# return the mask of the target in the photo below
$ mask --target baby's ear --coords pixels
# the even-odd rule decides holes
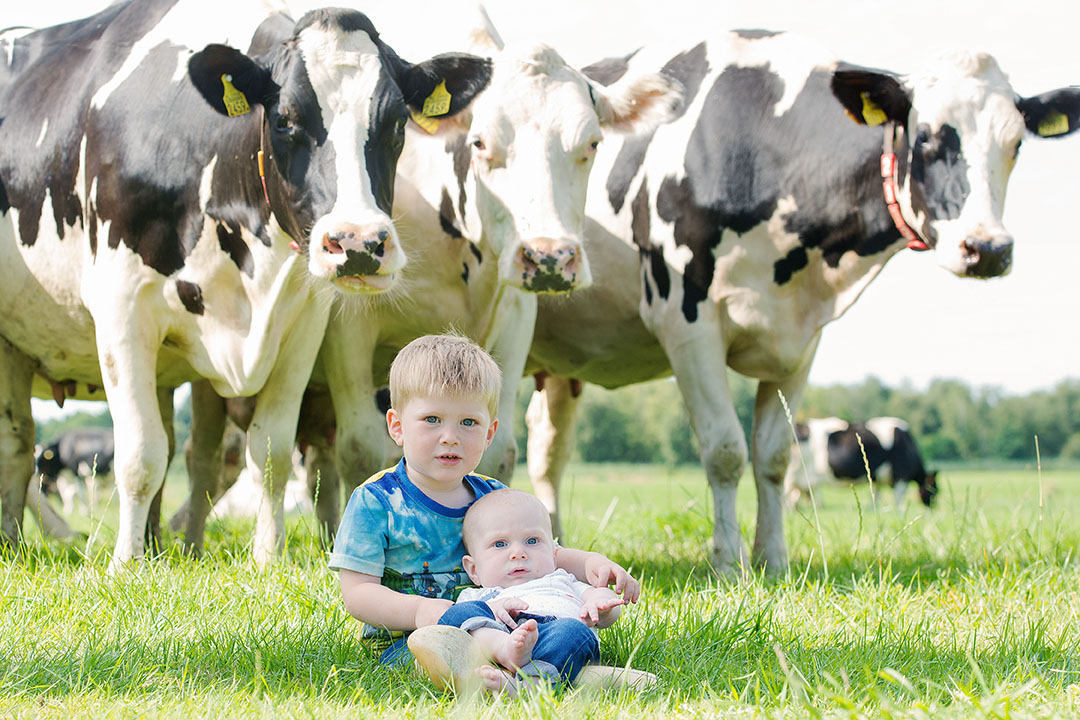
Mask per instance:
[[[462,567],[473,582],[475,584],[479,586],[480,584],[475,574],[475,563],[470,555],[464,555],[462,558]]]

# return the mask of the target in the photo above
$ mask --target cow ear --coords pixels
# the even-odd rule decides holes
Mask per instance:
[[[622,132],[646,132],[677,117],[682,112],[684,97],[683,87],[677,81],[660,74],[651,73],[630,77],[625,77],[602,91],[590,83],[590,91],[602,126]]]
[[[1042,137],[1059,137],[1067,135],[1080,128],[1080,88],[1072,87],[1051,91],[1034,97],[1017,99],[1016,106],[1023,116],[1028,130]]]
[[[193,84],[202,96],[217,112],[231,117],[245,114],[250,111],[252,105],[265,102],[277,89],[267,70],[236,49],[221,44],[212,44],[191,56],[188,65],[188,72]]]
[[[397,80],[407,105],[416,114],[422,117],[437,119],[454,116],[469,106],[472,102],[490,83],[492,71],[492,63],[490,59],[463,53],[446,53],[412,66],[402,61],[397,73]]]
[[[889,121],[906,124],[911,110],[911,99],[906,90],[895,75],[882,71],[841,64],[834,71],[831,83],[832,92],[844,107],[849,117],[857,123],[873,126]]]

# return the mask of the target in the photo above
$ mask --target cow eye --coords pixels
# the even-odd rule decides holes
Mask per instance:
[[[407,123],[407,119],[404,115],[398,119],[395,128],[395,132],[399,135],[404,135]]]
[[[274,125],[274,129],[279,132],[286,132],[290,131],[292,124],[286,115],[280,114],[275,118]]]
[[[485,150],[486,148],[484,141],[481,138],[477,137],[471,140],[471,145],[479,151]]]
[[[916,135],[915,140],[915,145],[923,145],[927,143],[929,139],[928,133],[924,130],[920,130]]]

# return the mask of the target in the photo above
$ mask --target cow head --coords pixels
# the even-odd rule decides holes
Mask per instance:
[[[43,493],[54,493],[56,489],[57,479],[64,467],[59,454],[59,442],[54,442],[48,446],[40,449],[36,456],[36,474],[40,477]]]
[[[891,74],[843,65],[835,70],[831,89],[857,123],[874,125],[885,123],[886,132],[895,125],[899,203],[905,221],[926,244],[937,249],[940,265],[958,275],[984,278],[1005,275],[1011,268],[1013,238],[1001,222],[1007,182],[1026,131],[1043,137],[1062,136],[1080,127],[1080,88],[1065,89],[1026,99],[1018,97],[993,58],[983,53],[957,53],[940,57],[924,71],[902,79]]]
[[[608,89],[595,86],[550,47],[503,48],[499,41],[490,85],[461,118],[462,133],[447,140],[447,151],[454,153],[460,202],[457,207],[471,239],[483,237],[499,256],[499,281],[531,292],[559,293],[590,285],[591,273],[583,247],[586,188],[597,147],[607,129],[627,131],[659,124],[681,101],[682,92],[675,82],[658,75],[637,76]]]
[[[211,45],[192,56],[187,67],[193,83],[210,105],[224,116],[250,118],[255,145],[265,153],[265,195],[275,220],[296,246],[307,246],[308,268],[314,276],[330,280],[340,291],[367,292],[386,290],[406,261],[390,217],[397,160],[402,148],[409,109],[420,110],[438,86],[448,89],[453,100],[438,111],[448,117],[462,110],[489,81],[489,61],[465,54],[446,54],[416,65],[401,60],[379,37],[366,15],[351,10],[325,9],[304,14],[288,38],[254,58],[224,45]],[[253,152],[251,172],[262,175]]]
[[[919,485],[919,496],[922,503],[928,508],[932,507],[939,492],[939,488],[937,482],[937,470],[926,473]]]

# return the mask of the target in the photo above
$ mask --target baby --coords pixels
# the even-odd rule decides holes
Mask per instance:
[[[469,509],[464,517],[463,536],[467,552],[461,564],[473,582],[481,587],[462,590],[457,602],[440,619],[438,624],[459,627],[470,632],[486,656],[497,665],[483,664],[478,670],[485,688],[491,692],[516,692],[520,680],[571,683],[585,664],[596,661],[600,653],[596,627],[607,627],[617,620],[625,600],[607,587],[597,588],[577,580],[573,575],[556,567],[554,543],[548,511],[537,498],[520,490],[500,489],[482,496]]]

